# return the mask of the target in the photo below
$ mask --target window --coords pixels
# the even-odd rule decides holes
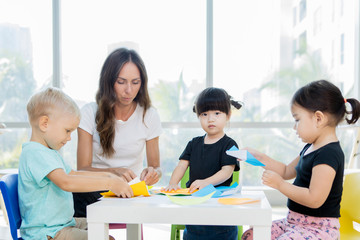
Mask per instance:
[[[36,0],[32,2],[16,0],[12,1],[0,0],[0,118],[2,122],[24,122],[28,119],[25,107],[29,97],[33,94],[35,90],[51,83],[52,65],[52,44],[51,39],[52,35],[51,14],[51,1],[45,1]]]
[[[307,35],[306,31],[302,33],[301,33],[299,37],[299,48],[298,50],[300,54],[302,54],[306,53],[307,49]]]
[[[28,141],[29,131],[27,120],[26,105],[29,98],[36,90],[42,87],[51,85],[52,71],[52,48],[51,1],[42,1],[38,0],[30,1],[26,1],[16,0],[12,1],[0,0],[0,122],[5,122],[8,129],[4,130],[0,136],[0,168],[17,168],[22,143]]]
[[[293,7],[293,25],[294,27],[297,23],[297,7]]]
[[[192,113],[183,109],[189,107],[188,102],[193,101],[192,96],[205,86],[204,82],[205,76],[205,33],[206,29],[205,6],[205,1],[175,1],[171,2],[164,0],[153,2],[141,0],[133,1],[123,1],[113,0],[104,2],[79,0],[75,2],[67,1],[62,1],[62,34],[63,68],[64,79],[63,84],[65,91],[76,98],[81,106],[83,102],[94,101],[97,88],[100,71],[103,63],[110,52],[119,47],[126,47],[136,49],[143,59],[148,72],[150,89],[150,94],[155,105],[160,111],[162,121],[185,121]],[[174,95],[183,97],[182,101],[173,103]],[[183,82],[182,89],[177,89],[179,82]],[[79,19],[79,10],[85,7]],[[162,89],[167,89],[169,93],[163,94]],[[169,106],[163,106],[171,102],[175,105]],[[79,92],[84,86],[88,90]]]
[[[322,29],[322,9],[320,6],[314,13],[314,24],[313,35],[316,36]]]
[[[220,1],[163,0],[153,1],[142,0],[126,1],[122,0],[94,1],[79,0],[75,1],[61,1],[61,62],[54,65],[62,65],[61,81],[58,86],[75,99],[80,107],[85,103],[94,101],[101,67],[106,57],[114,48],[122,46],[135,48],[143,58],[148,71],[150,94],[153,105],[158,109],[163,124],[164,132],[160,138],[161,160],[164,176],[159,184],[166,185],[179,157],[189,140],[204,133],[192,109],[194,99],[201,90],[208,86],[223,87],[235,98],[246,103],[240,111],[234,110],[226,131],[241,147],[250,146],[286,163],[296,156],[303,145],[292,130],[293,120],[289,110],[289,102],[296,89],[313,80],[325,77],[343,88],[344,94],[350,94],[357,80],[354,71],[359,62],[344,60],[344,34],[347,36],[347,59],[356,59],[358,39],[354,33],[357,16],[346,13],[356,7],[346,5],[343,19],[332,19],[334,1],[323,1],[315,6],[306,4],[305,0],[284,4],[279,0],[240,1],[236,0]],[[52,8],[51,1],[0,0],[0,122],[5,122],[8,128],[0,137],[0,167],[16,167],[22,144],[28,140],[30,130],[27,122],[26,105],[29,97],[37,90],[53,84]],[[244,185],[260,185],[261,169],[242,163],[242,180]],[[61,150],[64,157],[75,169],[77,137],[75,132],[71,141]],[[339,127],[339,136],[347,158],[350,154],[354,131]],[[213,54],[213,65],[207,65],[207,56]],[[314,21],[302,21],[307,15],[314,16]],[[209,12],[206,4],[213,3],[213,12]],[[212,73],[213,81],[207,81],[207,72]],[[207,31],[207,24],[212,27],[212,36]],[[350,70],[341,72],[340,64]]]
[[[335,49],[334,51],[335,47],[334,40],[332,40],[331,43],[331,58],[330,65],[332,70],[334,68],[335,60]]]
[[[298,44],[296,43],[298,43],[297,39],[294,39],[293,42],[292,47],[293,45],[293,60],[297,57],[298,53]]]
[[[306,0],[302,0],[300,1],[299,10],[299,19],[300,23],[306,16],[307,12]]]
[[[340,39],[340,63],[343,64],[344,64],[344,47],[345,49],[344,44],[345,46],[344,38],[344,34],[341,34]]]

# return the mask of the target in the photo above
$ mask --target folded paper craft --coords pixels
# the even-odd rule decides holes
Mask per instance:
[[[221,190],[222,192],[220,196],[221,196],[221,197],[230,195],[238,193],[242,192],[241,191],[241,185],[239,185],[236,183],[234,183],[234,184],[227,188],[228,189]],[[216,189],[219,190],[218,186]]]
[[[149,192],[148,191],[147,187],[144,181],[140,181],[140,182],[130,185],[131,189],[132,188],[134,195],[134,197],[141,196],[141,195],[146,196],[150,196]],[[106,198],[109,197],[117,197],[116,194],[110,191],[102,193],[101,194],[102,196]]]
[[[140,195],[146,196],[150,196],[149,192],[148,191],[147,187],[145,183],[145,181],[142,181],[137,183],[130,185],[131,189],[132,188],[135,198],[137,196],[142,196]]]
[[[233,147],[226,151],[226,154],[236,158],[239,159],[243,160],[248,163],[255,166],[265,166],[265,165],[255,158],[252,154],[245,150],[240,150],[234,145]]]
[[[137,184],[135,183],[141,182],[140,178],[138,177],[136,177],[129,182],[127,183],[130,185]]]

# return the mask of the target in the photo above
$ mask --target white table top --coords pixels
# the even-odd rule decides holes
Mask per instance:
[[[169,198],[163,195],[154,195],[150,197],[140,197],[128,199],[115,198],[102,200],[87,207],[87,216],[88,222],[97,223],[126,223],[130,224],[147,223],[189,224],[208,225],[254,225],[267,227],[271,226],[271,207],[263,192],[259,191],[248,191],[238,194],[227,197],[248,197],[262,200],[260,202],[240,205],[224,205],[217,202],[218,198],[212,198],[206,202],[201,204],[184,206],[172,203]]]

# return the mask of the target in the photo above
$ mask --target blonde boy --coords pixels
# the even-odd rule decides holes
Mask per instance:
[[[19,202],[22,221],[20,232],[23,239],[60,239],[75,240],[87,239],[86,218],[72,218],[74,214],[72,192],[85,192],[105,190],[110,190],[123,197],[130,197],[134,194],[128,184],[122,179],[110,173],[90,172],[80,172],[72,170],[64,161],[58,150],[71,140],[71,134],[78,126],[80,119],[80,111],[74,101],[60,90],[55,88],[49,88],[36,94],[31,98],[27,106],[28,115],[32,130],[30,142],[23,143],[19,166]]]

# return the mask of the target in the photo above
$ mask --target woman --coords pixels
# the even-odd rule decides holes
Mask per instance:
[[[121,48],[111,53],[107,58],[102,68],[98,90],[96,96],[96,102],[87,104],[81,109],[82,116],[78,131],[77,170],[98,171],[108,171],[122,177],[129,182],[137,176],[148,185],[152,185],[158,182],[161,175],[159,149],[159,136],[162,130],[159,116],[155,108],[151,107],[147,86],[147,73],[143,62],[139,55],[133,50]],[[74,193],[75,217],[86,217],[86,206],[96,201],[101,196],[99,192]],[[144,148],[146,151],[147,167],[143,169]]]

